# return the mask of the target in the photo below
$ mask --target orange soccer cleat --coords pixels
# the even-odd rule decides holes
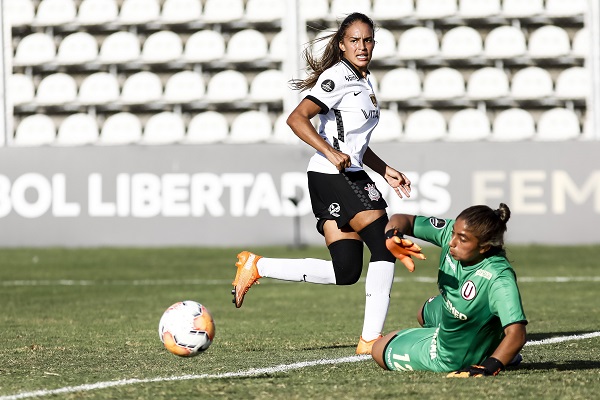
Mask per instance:
[[[262,277],[258,274],[257,264],[258,260],[262,257],[248,251],[242,251],[237,255],[238,259],[236,263],[237,271],[235,279],[232,284],[235,288],[231,291],[234,296],[233,303],[235,303],[236,308],[241,308],[245,295],[253,284],[259,284],[258,279]]]
[[[372,348],[375,342],[381,338],[382,338],[381,334],[380,336],[370,341],[366,341],[362,336],[360,337],[359,342],[356,349],[356,354],[360,355],[364,354],[366,355],[370,355],[372,351]]]

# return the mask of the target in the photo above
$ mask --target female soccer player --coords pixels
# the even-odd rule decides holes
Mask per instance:
[[[510,217],[510,209],[502,202],[497,210],[481,205],[472,206],[461,212],[455,220],[402,214],[396,214],[391,217],[388,226],[390,240],[399,241],[403,234],[425,240],[442,248],[438,276],[438,286],[440,294],[429,299],[422,307],[417,318],[422,328],[406,329],[392,332],[376,342],[372,349],[372,357],[384,369],[404,371],[408,370],[453,371],[448,377],[462,377],[496,375],[518,355],[526,340],[526,320],[514,271],[506,257],[503,247],[506,224]]]
[[[352,13],[344,19],[335,34],[331,35],[320,58],[316,60],[307,48],[304,54],[311,71],[305,80],[292,80],[293,89],[309,91],[304,98],[288,117],[287,123],[298,137],[316,150],[308,165],[308,183],[313,211],[317,219],[317,229],[324,237],[331,256],[331,261],[316,259],[277,259],[262,257],[247,251],[238,254],[237,273],[233,282],[236,307],[240,307],[249,288],[261,277],[326,284],[349,285],[356,283],[361,275],[363,255],[363,241],[368,246],[371,254],[366,281],[366,299],[364,325],[357,349],[357,354],[370,354],[371,346],[381,335],[388,308],[390,291],[393,280],[395,258],[386,247],[385,228],[388,218],[385,211],[387,204],[373,182],[363,168],[363,164],[380,174],[401,198],[410,195],[411,183],[404,174],[389,166],[369,148],[369,138],[379,119],[379,106],[370,80],[368,68],[375,45],[374,22],[362,13]],[[320,120],[319,132],[312,126],[311,119],[318,115]],[[412,260],[405,258],[404,262],[411,268]]]

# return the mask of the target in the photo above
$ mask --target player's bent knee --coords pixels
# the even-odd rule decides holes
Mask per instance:
[[[336,281],[336,285],[351,285],[357,283],[362,273],[363,253],[363,245],[362,241],[351,239],[344,239],[332,243],[328,246],[332,260]]]

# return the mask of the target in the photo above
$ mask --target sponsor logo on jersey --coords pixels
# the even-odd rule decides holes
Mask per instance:
[[[374,94],[370,94],[370,98],[374,107],[377,107],[377,100]]]
[[[446,224],[446,220],[444,219],[439,219],[434,217],[430,217],[429,219],[430,223],[434,228],[438,229],[442,229]]]
[[[437,340],[440,328],[439,327],[435,330],[430,346],[430,359],[433,360],[437,358]]]
[[[446,309],[450,312],[453,317],[464,321],[468,319],[468,317],[464,314],[457,310],[449,299],[445,299],[445,301]]]
[[[332,203],[328,208],[329,213],[333,216],[336,217],[340,217],[340,215],[339,213],[341,209],[339,203]]]
[[[367,110],[369,111],[363,110],[361,109],[362,112],[366,120],[367,119],[378,119],[380,114],[379,110]]]
[[[491,280],[493,274],[488,271],[482,270],[477,270],[475,274],[475,275],[480,276],[488,280]]]
[[[472,300],[476,297],[477,293],[476,287],[474,283],[470,280],[466,282],[462,285],[461,291],[461,295],[464,299],[468,301]]]
[[[359,77],[358,77],[354,74],[350,75],[346,75],[345,78],[348,81],[355,81],[359,80]]]
[[[330,92],[334,90],[335,86],[335,84],[332,79],[327,79],[321,83],[321,89],[326,92]]]
[[[354,97],[355,96],[357,96],[362,92],[360,91],[356,92],[353,92]]]
[[[381,197],[381,196],[375,185],[374,185],[370,183],[364,188],[368,193],[368,195],[372,202],[373,201],[378,201]]]

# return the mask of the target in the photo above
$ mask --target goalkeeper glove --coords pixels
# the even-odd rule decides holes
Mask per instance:
[[[413,256],[422,260],[426,259],[425,255],[421,253],[421,247],[414,243],[410,240],[405,238],[403,234],[397,229],[391,229],[386,232],[386,248],[398,259],[399,259],[410,272],[414,272],[415,266],[411,256]]]
[[[500,371],[504,370],[504,365],[497,359],[493,357],[489,357],[479,365],[474,365],[465,368],[458,371],[452,372],[446,376],[449,378],[464,378],[473,377],[492,376],[496,376]]]

